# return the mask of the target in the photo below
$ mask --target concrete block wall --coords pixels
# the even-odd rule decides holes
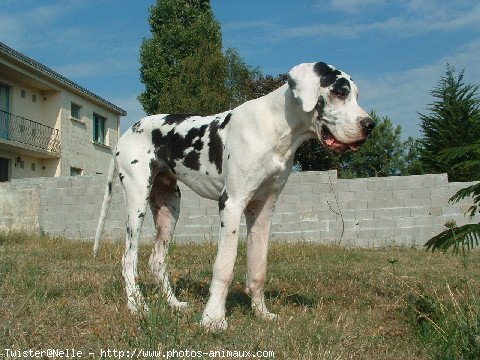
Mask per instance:
[[[390,245],[422,245],[431,237],[444,229],[445,223],[453,221],[460,225],[477,219],[470,220],[464,214],[471,204],[467,201],[451,205],[447,200],[457,191],[469,184],[463,183],[449,183],[445,174],[401,177],[354,179],[338,179],[335,171],[293,173],[278,200],[272,221],[272,240],[293,241],[298,240],[366,247]],[[94,237],[104,193],[106,180],[104,175],[89,175],[78,177],[65,177],[16,180],[6,184],[0,184],[0,229],[11,228],[45,232],[55,236],[62,236],[73,239]],[[201,198],[180,183],[182,194],[181,213],[175,236],[177,241],[190,241],[199,242],[218,239],[219,222],[217,202]],[[118,181],[113,189],[113,196],[105,228],[105,237],[123,239],[125,230],[125,207],[121,188]],[[155,233],[151,214],[147,213],[141,238],[152,241]],[[241,237],[246,235],[245,222],[242,218]]]

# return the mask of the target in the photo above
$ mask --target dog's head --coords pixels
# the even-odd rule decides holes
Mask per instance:
[[[355,150],[365,141],[369,133],[373,130],[375,123],[371,118],[357,103],[358,89],[349,75],[322,62],[296,65],[288,74],[288,85],[300,107],[306,113],[317,136],[323,145],[335,151],[342,151],[350,149]]]

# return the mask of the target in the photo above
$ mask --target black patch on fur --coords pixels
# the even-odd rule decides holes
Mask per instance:
[[[126,176],[121,173],[119,173],[119,177],[122,184],[123,182],[123,180],[124,178]]]
[[[187,167],[193,170],[199,170],[200,166],[199,157],[199,152],[192,150],[186,155],[182,163]]]
[[[200,138],[196,140],[193,144],[194,149],[198,151],[201,151],[203,147],[204,144],[202,140],[200,139],[202,138]]]
[[[186,120],[186,119],[190,118],[196,115],[190,114],[169,114],[164,117],[164,124],[171,125],[175,124],[179,124]]]
[[[228,113],[224,120],[220,125],[219,127],[220,129],[224,129],[229,122],[231,118],[232,114],[233,113]]]
[[[117,156],[121,153],[118,152],[116,152],[116,156]]]
[[[333,90],[340,94],[344,95],[348,95],[348,92],[349,94],[351,88],[350,83],[345,77],[339,77],[335,82],[332,87],[332,91]]]
[[[223,145],[221,138],[219,134],[219,125],[218,120],[214,120],[210,125],[209,141],[208,145],[209,149],[209,161],[215,165],[219,174],[223,173],[222,172]]]
[[[152,131],[152,143],[155,148],[154,152],[157,159],[163,159],[175,174],[175,170],[176,161],[183,159],[186,166],[185,161],[189,164],[189,168],[198,169],[196,165],[198,161],[194,161],[199,154],[195,155],[191,152],[187,156],[185,152],[188,148],[193,147],[197,150],[203,149],[203,143],[200,139],[204,136],[207,126],[206,124],[199,127],[194,127],[189,130],[185,136],[183,136],[176,132],[175,128],[172,129],[167,133],[163,135],[159,128]],[[199,139],[194,142],[197,137]]]
[[[224,210],[226,201],[228,200],[228,195],[226,190],[224,190],[219,198],[218,204],[219,208],[220,211]]]
[[[155,176],[158,174],[160,166],[159,165],[157,160],[155,159],[151,159],[149,163],[150,173],[150,175],[148,181],[148,187],[151,187],[153,183]]]
[[[296,82],[290,77],[288,77],[288,85],[291,90],[294,90],[296,87]]]
[[[331,86],[337,79],[337,77],[341,75],[341,72],[339,70],[335,70],[323,76],[320,80],[320,85],[325,88]]]
[[[138,159],[136,159],[132,161],[131,164],[135,164],[138,163]]]
[[[323,117],[324,113],[325,106],[326,104],[325,100],[323,96],[320,96],[318,99],[316,106],[315,104],[315,109],[316,109],[318,114],[316,118],[320,120]]]
[[[145,213],[144,215],[144,213],[140,213],[138,216],[138,218],[144,218]]]
[[[152,141],[153,145],[158,146],[162,145],[161,144],[162,138],[162,134],[159,128],[152,130],[152,134],[151,132],[152,137]]]
[[[225,222],[221,221],[220,225],[223,229],[224,225],[224,223]]]
[[[131,128],[133,133],[141,133],[145,130],[144,129],[140,129],[141,121],[136,122],[134,125],[133,124]]]
[[[328,66],[326,63],[322,62],[319,62],[315,63],[313,68],[315,73],[316,73],[320,78],[329,73],[333,70],[332,67]]]
[[[234,230],[233,229],[232,234],[236,234],[236,230]]]
[[[341,75],[340,71],[331,67],[323,62],[317,62],[314,66],[314,71],[320,78],[320,85],[323,87],[328,87],[335,83],[337,79],[337,77]]]
[[[108,183],[108,193],[111,194],[112,192],[112,183],[110,180]]]

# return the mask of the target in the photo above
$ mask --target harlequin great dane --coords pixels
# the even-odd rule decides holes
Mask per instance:
[[[137,256],[140,231],[149,203],[154,217],[157,234],[154,248],[149,260],[149,265],[169,304],[175,308],[185,308],[187,304],[178,300],[173,292],[166,269],[166,257],[180,211],[180,192],[176,181],[181,181],[200,196],[218,201],[220,228],[218,247],[210,289],[210,297],[202,316],[201,325],[211,330],[226,330],[225,305],[229,285],[232,280],[238,240],[241,215],[245,213],[247,228],[247,261],[246,292],[251,296],[253,312],[262,318],[273,319],[277,316],[267,310],[263,289],[266,275],[267,251],[273,207],[290,174],[296,149],[308,138],[317,137],[325,147],[338,151],[357,149],[376,125],[365,111],[357,104],[358,90],[350,76],[322,62],[296,65],[288,74],[288,83],[262,97],[247,102],[230,111],[210,116],[180,115],[156,115],[143,118],[123,134],[119,140],[108,173],[108,180],[95,240],[94,253],[97,252],[111,196],[113,180],[117,172],[123,187],[127,211],[126,236],[126,248],[123,258],[123,269],[129,308],[132,312],[148,311],[136,281],[137,275]]]

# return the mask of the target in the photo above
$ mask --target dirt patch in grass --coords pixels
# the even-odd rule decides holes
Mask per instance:
[[[243,293],[246,269],[245,245],[241,242],[233,281],[227,302],[228,330],[220,334],[205,333],[198,325],[207,298],[216,245],[174,245],[170,255],[170,274],[179,298],[188,301],[191,306],[186,313],[176,313],[170,310],[158,295],[158,288],[146,268],[151,246],[142,246],[140,250],[140,283],[152,310],[146,318],[135,318],[128,314],[120,263],[123,245],[104,243],[96,260],[92,259],[92,243],[21,234],[2,236],[0,251],[0,352],[7,348],[20,349],[74,348],[99,357],[101,349],[156,351],[199,351],[205,352],[204,359],[212,351],[273,351],[275,359],[426,359],[432,356],[428,343],[422,340],[415,325],[417,308],[411,305],[429,293],[437,298],[448,297],[452,289],[462,289],[468,284],[470,292],[479,293],[475,280],[480,274],[479,253],[472,253],[467,266],[453,255],[431,254],[420,249],[398,248],[376,249],[349,249],[302,243],[292,244],[272,243],[269,253],[268,281],[266,285],[267,302],[272,310],[280,315],[280,320],[272,323],[259,320],[251,314],[249,298]],[[177,352],[177,358],[189,358]]]

